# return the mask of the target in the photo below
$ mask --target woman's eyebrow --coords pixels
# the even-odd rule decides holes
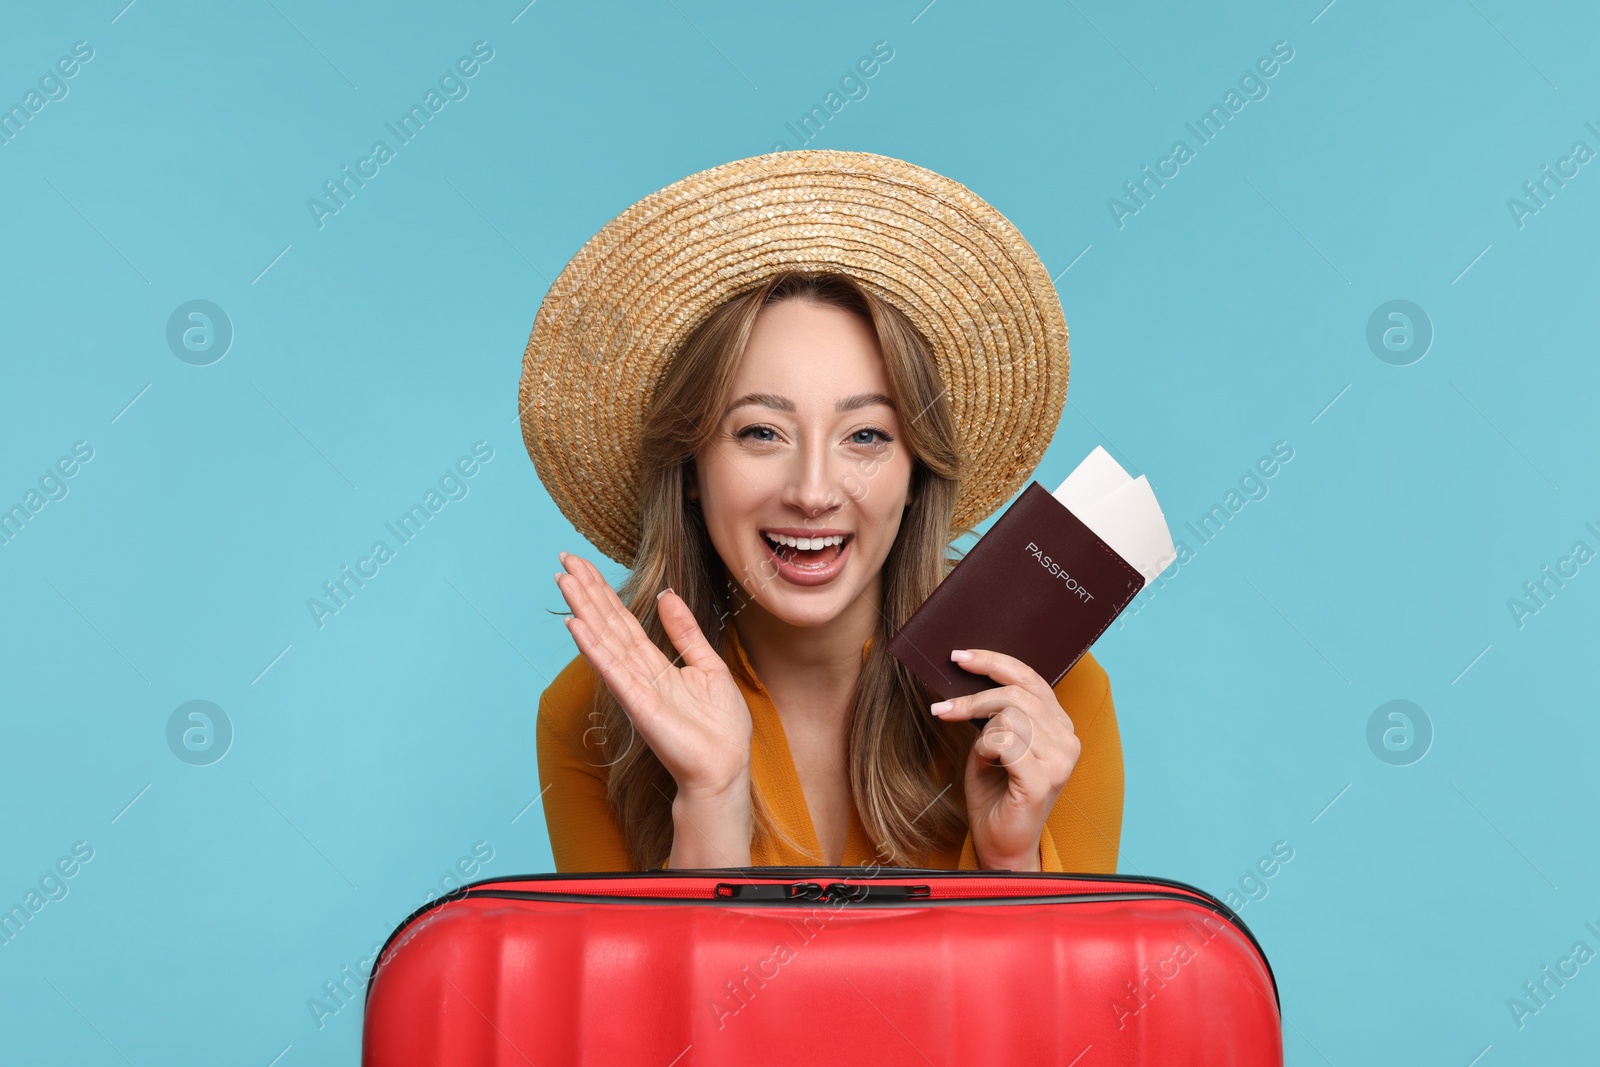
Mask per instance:
[[[749,405],[760,406],[791,413],[796,410],[795,404],[789,398],[769,393],[749,393],[737,399],[730,404],[724,417],[740,407]],[[894,407],[893,399],[880,392],[869,392],[852,395],[837,402],[835,409],[837,413],[844,413],[875,405]]]

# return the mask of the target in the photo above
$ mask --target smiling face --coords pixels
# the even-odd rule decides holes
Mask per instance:
[[[792,298],[763,308],[755,320],[732,387],[732,400],[711,443],[697,453],[687,495],[700,501],[708,533],[730,574],[754,600],[747,610],[762,611],[792,626],[821,626],[865,599],[869,614],[879,609],[881,568],[895,541],[908,499],[914,457],[904,445],[883,359],[873,327],[853,312]]]

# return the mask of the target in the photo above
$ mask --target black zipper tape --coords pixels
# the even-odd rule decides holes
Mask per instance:
[[[765,900],[864,902],[868,900],[901,902],[931,897],[930,885],[874,885],[863,883],[799,881],[774,883],[758,882],[733,883],[721,882],[714,887],[714,898],[742,901]]]

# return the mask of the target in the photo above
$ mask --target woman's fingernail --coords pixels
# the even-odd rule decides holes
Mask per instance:
[[[935,703],[930,706],[930,712],[936,715],[941,715],[949,711],[953,708],[953,702],[948,700]]]
[[[558,557],[561,561],[565,562],[568,553],[563,550],[558,553]]]
[[[960,663],[968,662],[975,658],[974,653],[968,650],[963,650],[959,649],[951,651],[950,658],[953,662]]]
[[[658,599],[662,596],[669,592],[673,592],[673,590],[669,587],[660,591],[657,595]]]

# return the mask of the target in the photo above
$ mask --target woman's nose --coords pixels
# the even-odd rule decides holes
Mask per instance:
[[[815,517],[837,508],[846,498],[839,488],[840,471],[835,469],[841,464],[821,444],[797,450],[794,466],[784,492],[784,502],[807,516]]]

